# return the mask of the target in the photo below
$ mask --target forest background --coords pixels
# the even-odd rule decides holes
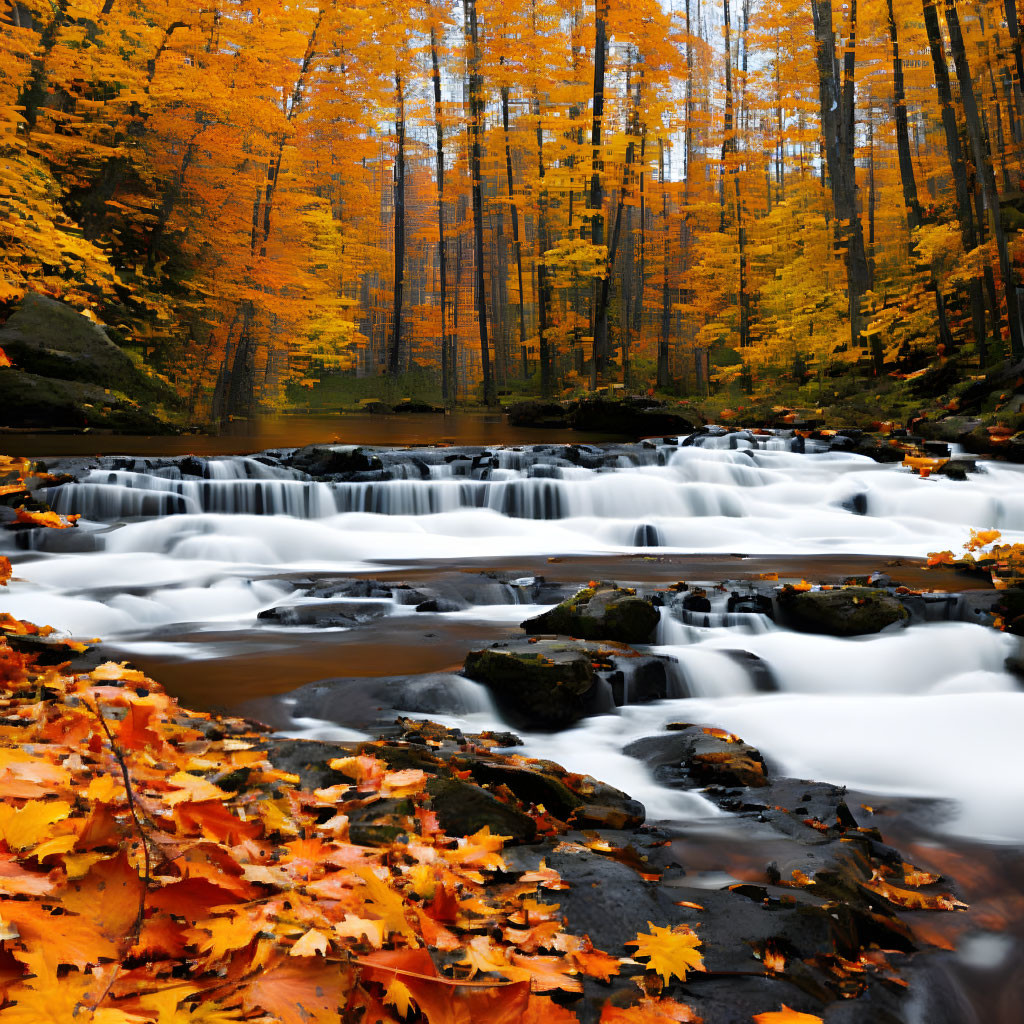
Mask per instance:
[[[1024,358],[1019,272],[1024,255],[1022,44],[1016,0],[674,0],[522,0],[291,2],[287,0],[6,0],[0,11],[0,320],[30,291],[63,300],[99,324],[136,362],[170,383],[189,420],[251,415],[258,409],[332,407],[379,395],[490,405],[511,395],[567,396],[596,388],[692,396],[773,397],[820,405],[948,365],[942,400],[992,367]]]

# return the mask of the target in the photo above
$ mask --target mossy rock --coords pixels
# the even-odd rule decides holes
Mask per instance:
[[[176,432],[175,428],[121,395],[92,384],[41,376],[13,368],[0,368],[0,426],[28,429],[54,429],[77,430],[92,428],[141,435],[163,435]]]
[[[659,619],[658,611],[649,600],[637,597],[634,591],[621,588],[613,583],[600,583],[593,587],[586,588],[549,611],[523,622],[521,627],[530,635],[556,634],[597,641],[615,641],[631,644],[644,644],[653,642]]]
[[[905,623],[909,618],[909,612],[897,598],[877,589],[862,587],[848,587],[843,589],[799,592],[792,588],[784,588],[779,598],[779,606],[784,616],[784,624],[796,631],[842,637],[850,637],[874,634],[896,623]]]
[[[114,389],[146,403],[176,404],[178,400],[170,386],[138,369],[127,354],[112,341],[102,327],[88,319],[73,307],[45,295],[29,293],[0,329],[0,344],[16,368],[37,376]]]
[[[588,652],[563,644],[550,642],[531,646],[527,652],[516,643],[468,653],[464,666],[464,675],[488,686],[513,725],[539,730],[557,730],[565,728],[584,717],[591,711],[595,687],[595,671]]]

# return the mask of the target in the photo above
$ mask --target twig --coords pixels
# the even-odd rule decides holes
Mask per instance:
[[[83,698],[83,702],[93,711],[100,723],[107,737],[113,754],[118,763],[126,791],[128,808],[133,820],[142,847],[144,862],[144,883],[134,926],[126,938],[130,939],[127,945],[128,950],[138,941],[143,927],[146,897],[152,884],[150,855],[147,837],[139,816],[135,797],[126,760],[122,752],[119,748],[103,715],[98,700],[91,705],[87,699]],[[102,1001],[116,977],[116,972],[103,994],[95,1003],[93,1009]]]

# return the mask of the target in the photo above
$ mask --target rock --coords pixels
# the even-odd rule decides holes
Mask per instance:
[[[286,626],[312,626],[318,628],[350,627],[375,620],[390,613],[391,605],[382,601],[350,601],[315,600],[302,603],[278,606],[258,613],[258,619],[271,621]]]
[[[87,427],[143,435],[164,435],[177,432],[175,428],[129,399],[97,385],[36,375],[17,368],[1,368],[0,373],[0,425],[22,429],[44,429],[63,428],[77,431]]]
[[[290,466],[315,477],[336,475],[382,469],[382,463],[379,456],[371,450],[360,446],[342,445],[310,445],[295,451],[287,461]]]
[[[522,628],[532,635],[555,634],[571,636],[589,640],[601,640],[645,644],[653,641],[659,620],[659,613],[650,600],[637,597],[634,591],[621,588],[612,583],[601,583],[593,587],[585,588],[553,609],[522,623]]]
[[[947,461],[937,470],[939,474],[958,481],[966,481],[969,474],[978,472],[976,458],[966,457],[957,457]]]
[[[866,587],[849,587],[841,589],[799,592],[788,586],[780,592],[778,605],[783,617],[783,624],[797,631],[843,637],[848,637],[874,634],[889,626],[906,621],[910,615],[900,601],[887,593]]]
[[[559,730],[595,712],[601,705],[595,682],[596,677],[591,654],[584,648],[549,639],[532,644],[516,641],[469,653],[465,659],[464,674],[469,678],[483,683],[491,690],[504,713],[518,726],[535,729]]]
[[[570,407],[569,423],[573,429],[581,431],[623,434],[637,438],[668,434],[673,435],[689,434],[696,428],[692,414],[685,414],[671,406],[640,400],[612,400],[600,397],[581,400]]]
[[[559,403],[536,400],[528,400],[515,403],[507,409],[507,414],[510,425],[521,427],[532,427],[554,429],[565,428],[569,427],[569,417],[568,410]]]
[[[452,836],[468,836],[488,826],[493,834],[509,836],[516,842],[531,842],[536,836],[536,825],[529,816],[504,803],[482,788],[457,779],[433,778],[426,784],[433,809],[443,830]]]
[[[101,326],[89,320],[71,306],[41,294],[28,293],[18,308],[0,329],[0,345],[17,368],[39,376],[96,384],[130,393],[141,375],[125,352],[112,342]]]
[[[670,734],[635,741],[623,749],[625,754],[645,761],[654,771],[656,778],[672,785],[706,786],[710,785],[760,787],[768,786],[768,778],[763,758],[757,750],[736,737],[721,730],[703,728],[685,723],[673,723],[668,726]]]

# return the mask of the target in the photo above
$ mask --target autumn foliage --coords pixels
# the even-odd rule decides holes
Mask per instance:
[[[1013,3],[748,2],[517,3],[371,0],[357,4],[187,5],[174,0],[23,1],[0,12],[0,303],[37,289],[64,299],[108,325],[118,339],[173,379],[194,410],[245,413],[258,400],[271,405],[342,372],[423,369],[443,374],[447,397],[475,398],[518,380],[551,393],[597,383],[705,389],[785,373],[802,382],[859,363],[909,379],[931,358],[956,356],[980,366],[1022,351],[1015,287],[1022,259],[1021,32]]]

